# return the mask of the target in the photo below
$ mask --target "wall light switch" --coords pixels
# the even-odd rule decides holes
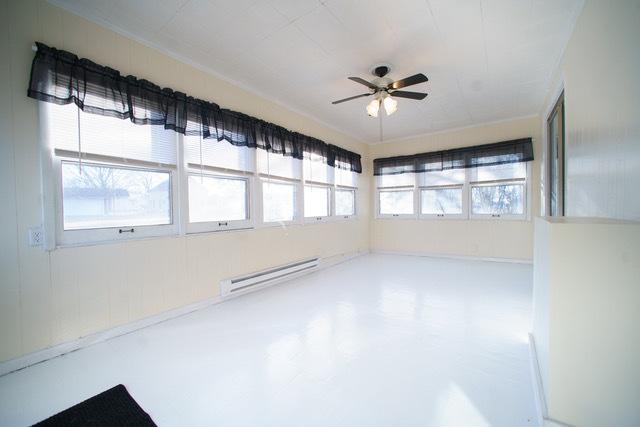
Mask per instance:
[[[44,246],[44,231],[42,226],[30,227],[28,237],[29,245],[33,247]]]

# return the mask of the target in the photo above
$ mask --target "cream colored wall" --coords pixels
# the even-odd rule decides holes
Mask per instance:
[[[640,299],[640,223],[568,218],[552,220],[540,218],[536,221],[536,257],[534,263],[534,333],[549,415],[553,419],[575,426],[640,426],[640,409],[637,404],[640,393],[640,344],[637,328],[640,318],[637,304]]]
[[[67,50],[128,73],[217,103],[353,150],[363,154],[366,166],[367,146],[316,122],[182,63],[42,1],[34,0],[18,1],[0,0],[0,58],[0,192],[0,362],[104,329],[217,295],[219,279],[310,256],[329,256],[369,249],[368,179],[361,179],[358,220],[313,225],[266,228],[253,231],[225,232],[163,238],[105,245],[59,249],[49,252],[27,246],[27,228],[42,223],[41,180],[40,176],[37,102],[25,96],[33,52],[30,48],[35,40]],[[368,167],[363,176],[372,174]]]
[[[542,397],[548,395],[549,385],[549,374],[548,370],[549,364],[549,296],[550,290],[548,284],[548,278],[550,274],[551,262],[552,261],[549,253],[550,231],[550,223],[543,218],[537,217],[534,221],[534,257],[533,280],[534,284],[532,297],[533,313],[531,334],[534,336],[535,348],[542,390]]]
[[[371,240],[372,250],[386,251],[407,252],[531,260],[533,255],[533,226],[531,220],[520,221],[504,220],[471,220],[437,219],[423,220],[401,219],[374,219],[371,224]],[[392,141],[371,146],[370,151],[371,159],[489,143],[524,137],[533,137],[535,159],[531,167],[531,214],[536,215],[539,210],[539,176],[540,138],[539,117],[524,118],[450,131],[436,133],[399,141]],[[374,212],[375,180],[371,178],[372,202],[371,212]]]
[[[555,75],[541,115],[541,129],[545,129],[548,110],[555,102],[559,89],[564,88],[566,137],[565,146],[566,168],[565,207],[567,219],[551,221],[541,218],[536,223],[534,271],[534,307],[533,330],[550,417],[572,425],[587,426],[635,426],[640,424],[640,411],[637,404],[640,393],[640,372],[637,362],[640,357],[640,342],[637,338],[640,262],[640,218],[640,120],[640,56],[637,45],[640,35],[640,2],[633,0],[614,1],[586,1]],[[602,220],[592,221],[591,217],[633,221],[627,223]]]
[[[560,66],[553,79],[552,88],[564,84],[566,137],[566,215],[579,216],[640,220],[640,198],[637,193],[640,182],[640,80],[640,55],[637,50],[640,37],[640,2],[633,0],[601,1],[587,1],[566,47]],[[556,94],[552,91],[548,95],[545,106],[554,104]],[[543,126],[546,126],[546,107],[542,112]]]

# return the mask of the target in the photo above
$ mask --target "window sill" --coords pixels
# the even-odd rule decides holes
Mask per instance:
[[[375,220],[407,220],[430,221],[475,221],[479,222],[484,221],[497,221],[520,222],[531,222],[530,218],[524,217],[493,217],[489,216],[485,217],[480,217],[476,216],[472,217],[456,216],[446,216],[442,217],[432,216],[417,216],[413,215],[395,216],[391,216],[387,215],[383,216],[375,216]]]

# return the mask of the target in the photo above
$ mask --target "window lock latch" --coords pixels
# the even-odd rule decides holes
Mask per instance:
[[[228,222],[218,222],[218,226],[228,226]]]
[[[131,229],[119,229],[119,234],[126,233],[134,233],[134,228],[129,228]]]

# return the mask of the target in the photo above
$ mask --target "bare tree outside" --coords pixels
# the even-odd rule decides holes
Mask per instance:
[[[171,220],[170,207],[170,176],[168,172],[151,171],[101,165],[85,164],[81,166],[76,162],[62,162],[64,209],[64,229],[97,228],[124,225],[168,224]]]
[[[481,186],[472,186],[472,213],[477,214],[520,215],[524,213],[524,202],[523,198],[524,192],[524,188],[523,184],[507,184],[503,185]]]

